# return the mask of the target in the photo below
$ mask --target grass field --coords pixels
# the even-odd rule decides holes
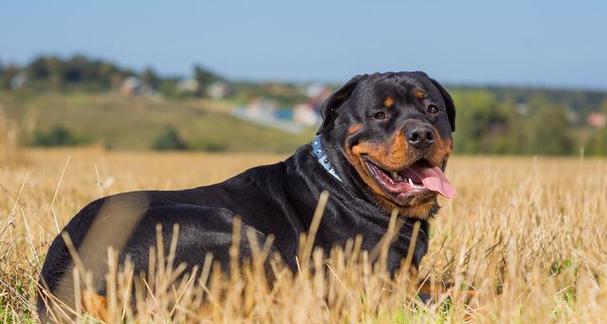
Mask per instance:
[[[422,265],[421,274],[435,279],[442,278],[455,282],[458,287],[472,286],[477,293],[466,305],[463,290],[454,289],[447,300],[426,306],[406,297],[407,280],[403,276],[394,282],[365,262],[365,255],[358,254],[355,247],[334,253],[326,266],[329,271],[302,272],[298,277],[277,269],[277,282],[270,288],[256,270],[247,271],[226,281],[215,277],[210,290],[195,284],[196,280],[183,281],[175,289],[168,285],[172,271],[161,267],[150,283],[147,300],[137,304],[138,312],[134,313],[125,303],[121,293],[130,282],[128,276],[118,276],[107,308],[109,321],[150,322],[282,322],[314,323],[329,322],[407,323],[412,322],[506,322],[510,323],[549,322],[602,322],[607,314],[607,161],[575,158],[505,158],[456,156],[450,161],[448,174],[458,190],[458,196],[451,201],[441,201],[442,209],[438,217],[432,221],[431,248]],[[261,154],[147,153],[108,152],[98,149],[20,151],[18,160],[0,161],[0,322],[34,322],[34,302],[35,282],[50,241],[62,226],[87,202],[98,197],[123,191],[150,188],[162,189],[192,187],[220,181],[251,166],[278,161],[286,156]],[[302,258],[302,268],[307,269],[306,264],[325,269],[319,254],[313,253],[311,260]],[[204,277],[209,269],[200,270]]]

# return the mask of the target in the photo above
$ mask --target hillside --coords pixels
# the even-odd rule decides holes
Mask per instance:
[[[44,134],[58,127],[64,128],[87,144],[99,144],[112,149],[149,149],[153,147],[154,141],[160,137],[170,128],[176,129],[181,137],[194,149],[218,151],[238,151],[289,152],[311,138],[312,130],[295,135],[264,127],[238,119],[230,115],[231,103],[201,99],[168,100],[157,97],[125,97],[112,94],[52,94],[28,95],[5,92],[0,94],[0,106],[10,118],[18,120],[22,144],[26,144],[38,134]]]

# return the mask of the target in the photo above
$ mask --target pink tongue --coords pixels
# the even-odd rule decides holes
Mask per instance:
[[[455,196],[455,188],[453,188],[446,176],[439,167],[434,167],[432,168],[428,167],[421,166],[417,167],[414,167],[414,170],[421,176],[423,185],[428,189],[432,191],[436,192],[447,198],[451,198]]]

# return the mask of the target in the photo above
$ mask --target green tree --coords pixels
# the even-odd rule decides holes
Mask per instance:
[[[89,141],[87,139],[76,135],[68,129],[63,126],[56,126],[47,132],[39,132],[35,133],[32,145],[35,146],[51,147],[56,146],[72,146],[81,145],[86,143]]]
[[[574,153],[575,145],[572,137],[570,133],[571,128],[567,117],[568,113],[567,109],[562,106],[553,104],[543,97],[536,97],[530,103],[530,108],[532,115],[528,122],[528,127],[532,130],[529,140],[529,153],[551,155],[570,154]]]
[[[159,76],[158,75],[152,68],[149,67],[145,69],[144,70],[141,75],[141,81],[146,85],[152,88],[153,89],[158,89],[160,85],[161,81]]]
[[[19,70],[17,66],[11,64],[11,65],[4,66],[1,73],[0,74],[0,89],[10,89],[11,87],[11,82],[14,77],[19,73]]]
[[[178,79],[176,78],[163,78],[160,83],[158,89],[161,94],[165,97],[170,98],[174,98],[178,97],[177,87]]]
[[[507,121],[507,117],[497,104],[494,96],[489,92],[485,90],[477,90],[475,91],[455,91],[453,92],[457,113],[455,139],[455,151],[462,153],[495,153],[495,149],[494,144],[497,137],[501,136],[508,128]]]
[[[49,90],[58,91],[63,88],[63,80],[62,76],[64,72],[65,66],[59,58],[52,56],[44,57],[46,56],[40,56],[31,62],[26,69],[28,80],[28,87],[34,88],[36,90]]]
[[[215,82],[222,79],[216,74],[208,69],[204,68],[199,65],[195,65],[193,70],[193,74],[194,78],[198,83],[198,93],[196,93],[200,96],[205,96],[205,91],[206,87]]]

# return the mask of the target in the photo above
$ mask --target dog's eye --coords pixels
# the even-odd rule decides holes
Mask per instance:
[[[385,119],[386,117],[386,116],[385,112],[379,111],[381,112],[377,112],[374,116],[375,119]]]
[[[439,110],[439,109],[440,108],[435,105],[432,104],[427,107],[427,111],[428,113],[433,115],[438,114]]]

